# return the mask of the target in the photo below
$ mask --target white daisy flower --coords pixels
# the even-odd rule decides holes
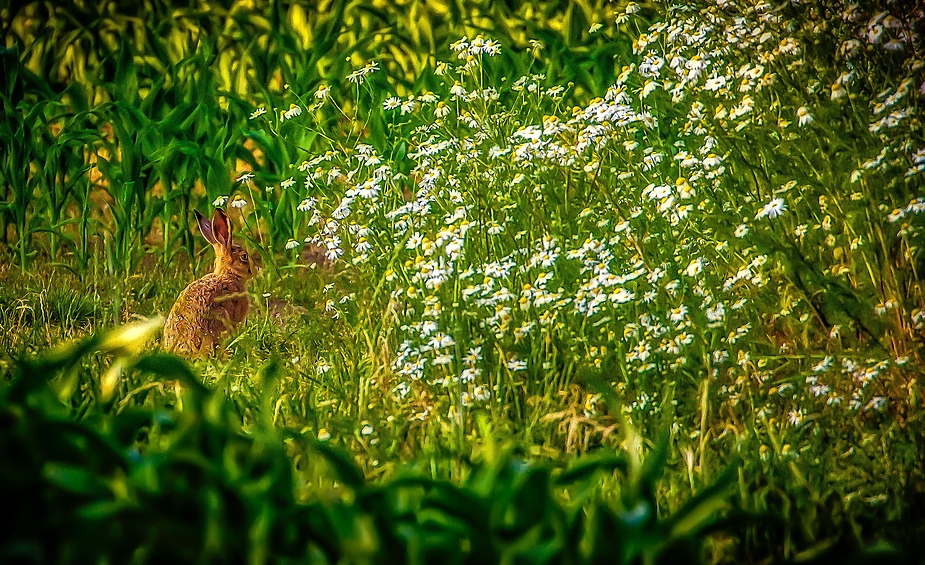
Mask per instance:
[[[778,197],[773,199],[760,210],[756,215],[756,219],[766,218],[764,217],[774,218],[783,214],[787,209],[784,199]]]

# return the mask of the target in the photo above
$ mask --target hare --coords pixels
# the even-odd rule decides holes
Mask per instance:
[[[213,246],[215,253],[214,271],[192,282],[180,293],[167,318],[164,330],[164,344],[167,350],[193,354],[205,354],[214,352],[218,345],[222,334],[231,330],[246,318],[249,308],[249,300],[246,291],[247,281],[256,274],[257,268],[244,248],[232,242],[231,226],[225,211],[216,209],[211,222],[196,211],[199,227],[204,237]]]

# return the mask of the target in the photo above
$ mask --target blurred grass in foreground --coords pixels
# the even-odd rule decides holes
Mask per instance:
[[[8,525],[0,534],[0,557],[6,562],[102,563],[109,562],[386,563],[493,563],[514,560],[520,563],[663,563],[699,561],[701,542],[715,523],[713,518],[737,472],[734,464],[671,516],[659,516],[654,490],[667,458],[667,429],[643,459],[606,450],[575,460],[565,468],[525,461],[513,445],[496,444],[488,421],[481,419],[479,446],[463,464],[468,478],[452,483],[412,466],[387,480],[369,483],[344,452],[294,430],[273,426],[272,405],[278,375],[276,361],[267,362],[256,377],[261,389],[256,420],[245,428],[225,399],[204,387],[184,361],[169,355],[140,353],[145,341],[163,322],[157,318],[56,348],[35,360],[17,361],[13,379],[0,387],[0,486]],[[173,388],[177,396],[162,405],[141,402],[125,407],[108,383],[111,370],[140,372],[151,385]],[[316,480],[327,480],[328,490],[300,500],[296,495],[305,473],[291,460],[294,454],[325,465],[315,467]],[[90,382],[75,382],[75,368],[82,357],[95,352],[110,353],[114,358],[106,374],[91,376]],[[619,503],[607,502],[600,491],[601,476],[621,475]],[[75,387],[90,387],[92,402],[73,406]]]

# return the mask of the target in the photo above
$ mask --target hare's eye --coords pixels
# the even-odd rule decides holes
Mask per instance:
[[[245,262],[249,261],[248,260],[248,255],[245,253],[241,255],[241,260]]]

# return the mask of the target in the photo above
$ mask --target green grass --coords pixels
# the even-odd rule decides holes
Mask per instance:
[[[605,561],[662,563],[697,560],[713,513],[735,475],[735,464],[671,516],[655,511],[654,487],[665,465],[667,428],[643,462],[636,454],[601,453],[557,466],[525,460],[518,447],[498,443],[487,418],[478,421],[482,444],[463,461],[450,462],[465,472],[452,481],[434,477],[435,458],[371,483],[343,450],[274,421],[273,409],[278,363],[266,363],[257,374],[257,418],[243,427],[234,406],[223,394],[207,390],[183,361],[170,355],[138,354],[162,318],[91,336],[18,364],[0,397],[0,448],[17,458],[0,463],[5,510],[15,524],[0,533],[0,556],[6,561],[79,563],[117,561],[147,562],[350,563],[430,562],[477,563],[510,561],[593,563]],[[110,353],[117,358],[104,373],[84,373],[76,367],[87,354]],[[148,384],[122,397],[116,390],[138,373],[147,377]],[[76,389],[88,389],[94,403],[70,404]],[[602,489],[599,481],[618,471],[620,489]],[[151,393],[166,386],[177,392],[171,399]],[[118,366],[122,382],[109,378]]]

